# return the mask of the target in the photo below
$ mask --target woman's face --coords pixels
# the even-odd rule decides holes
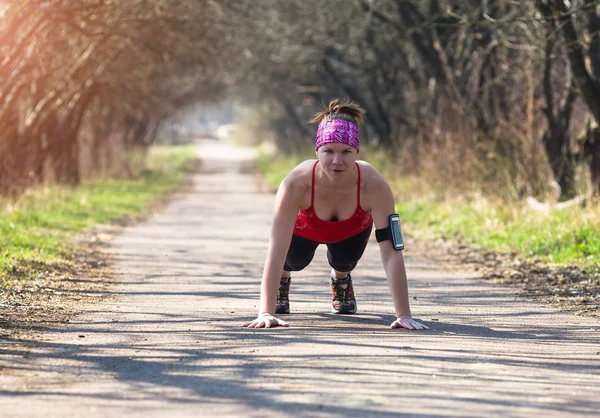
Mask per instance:
[[[344,177],[352,170],[354,170],[354,164],[358,157],[358,152],[354,147],[341,143],[327,143],[318,148],[316,152],[320,164],[327,175],[333,178],[340,177]]]

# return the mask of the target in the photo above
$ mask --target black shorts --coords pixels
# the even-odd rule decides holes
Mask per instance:
[[[353,271],[364,252],[371,234],[373,223],[369,227],[363,231],[347,239],[334,243],[327,244],[327,256],[330,266],[337,271],[344,272]],[[287,254],[284,266],[284,271],[298,271],[304,269],[312,261],[315,252],[320,243],[294,234]]]

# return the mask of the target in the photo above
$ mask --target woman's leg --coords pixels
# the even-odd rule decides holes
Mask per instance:
[[[363,254],[369,239],[372,228],[372,223],[368,228],[360,233],[338,243],[328,244],[328,250],[327,254],[329,263],[332,267],[330,279],[330,283],[332,291],[332,312],[340,314],[354,314],[357,310],[357,305],[355,297],[350,273],[356,266]]]
[[[327,254],[328,260],[335,273],[335,278],[343,278],[356,267],[365,250],[372,231],[372,223],[367,229],[345,240],[335,243],[327,244],[328,249]]]
[[[314,256],[316,249],[320,243],[307,239],[294,234],[291,241],[290,246],[287,253],[282,275],[282,277],[289,276],[291,271],[300,271],[310,264]]]
[[[306,239],[296,235],[293,235],[281,276],[280,285],[277,297],[276,308],[276,314],[290,313],[289,302],[289,293],[291,282],[291,271],[298,271],[304,269],[313,259],[315,251],[320,243]]]

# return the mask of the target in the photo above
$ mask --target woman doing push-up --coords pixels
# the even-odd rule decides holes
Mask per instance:
[[[403,246],[398,216],[395,212],[395,201],[390,186],[381,174],[367,162],[358,159],[359,149],[359,125],[365,121],[365,111],[353,102],[342,103],[335,98],[327,108],[316,114],[312,122],[318,123],[315,147],[317,159],[304,161],[294,168],[282,182],[277,192],[274,217],[261,285],[261,295],[258,318],[241,326],[253,328],[265,328],[289,325],[274,315],[290,313],[289,293],[292,273],[303,269],[310,263],[319,244],[326,244],[328,261],[331,267],[332,311],[339,314],[354,314],[357,310],[351,273],[364,253],[374,224],[382,262],[393,298],[396,318],[390,327],[421,330],[430,328],[412,318],[409,303],[407,280],[403,254]]]

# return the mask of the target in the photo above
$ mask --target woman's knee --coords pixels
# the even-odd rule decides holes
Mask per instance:
[[[353,262],[336,261],[329,259],[329,263],[331,267],[335,270],[339,272],[349,272],[353,271],[356,266],[358,262],[358,260]]]
[[[329,250],[327,252],[327,258],[330,266],[339,272],[348,272],[353,270],[356,266],[361,256],[356,254],[350,254],[337,252],[333,252]]]
[[[309,265],[313,258],[314,254],[309,257],[305,257],[301,258],[297,257],[287,257],[284,266],[284,270],[289,271],[299,271],[305,269]]]
[[[298,271],[303,269],[308,266],[314,257],[315,251],[319,243],[294,235],[293,235],[286,257],[284,268],[287,271]]]

